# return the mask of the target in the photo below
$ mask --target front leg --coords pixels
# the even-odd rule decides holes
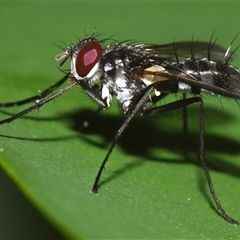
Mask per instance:
[[[96,84],[94,87],[90,88],[89,85],[88,85],[84,82],[78,82],[79,84],[88,95],[89,97],[95,101],[95,102],[99,104],[100,108],[108,108],[109,106],[109,105],[106,99],[103,99],[100,93],[102,92],[100,88]]]

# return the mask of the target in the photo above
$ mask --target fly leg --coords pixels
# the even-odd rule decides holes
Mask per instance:
[[[0,121],[0,125],[7,123],[9,123],[37,109],[38,109],[47,103],[62,95],[62,94],[66,92],[78,83],[76,82],[72,82],[71,84],[66,87],[62,89],[58,92],[54,94],[44,98],[43,100],[36,102],[36,104],[14,115],[8,118],[1,120]]]
[[[217,196],[216,192],[214,188],[212,180],[208,169],[204,155],[204,105],[202,100],[201,97],[194,97],[190,98],[186,98],[158,107],[151,108],[144,111],[140,114],[144,117],[151,116],[174,110],[185,107],[190,104],[197,103],[199,104],[199,158],[204,170],[210,192],[214,200],[218,210],[219,210],[222,215],[222,217],[230,223],[238,225],[238,221],[229,216],[224,209],[220,201]]]
[[[68,79],[69,75],[70,74],[66,74],[64,77],[54,84],[45,90],[43,91],[39,94],[19,101],[3,103],[0,103],[0,107],[4,108],[8,107],[17,106],[23,105],[31,102],[34,101],[37,103],[37,102],[46,97],[50,94],[56,89],[58,88]]]
[[[110,156],[113,150],[121,136],[124,131],[134,116],[140,111],[141,111],[144,104],[144,103],[148,98],[150,94],[153,90],[153,88],[154,87],[150,86],[141,97],[136,104],[124,122],[118,130],[117,134],[115,136],[111,146],[110,147],[104,159],[101,164],[98,172],[93,185],[92,190],[93,193],[97,193],[98,191],[99,182],[101,177],[101,175]]]

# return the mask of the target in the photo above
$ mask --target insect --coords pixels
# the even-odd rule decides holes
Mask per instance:
[[[0,121],[0,125],[11,122],[24,115],[39,108],[58,97],[78,84],[88,96],[99,105],[99,110],[110,108],[114,96],[117,100],[121,109],[126,118],[116,134],[112,143],[100,167],[95,179],[92,189],[92,193],[97,193],[100,179],[103,170],[113,150],[119,139],[131,120],[137,115],[144,117],[151,116],[181,108],[185,108],[189,105],[195,103],[199,103],[199,158],[205,173],[210,192],[223,218],[229,222],[237,225],[238,221],[229,216],[224,209],[221,204],[214,189],[210,174],[204,156],[204,105],[200,94],[205,92],[214,95],[220,95],[236,99],[240,99],[240,74],[239,70],[228,64],[234,52],[230,52],[230,46],[227,50],[217,45],[211,38],[209,42],[178,42],[164,45],[144,44],[137,44],[125,42],[118,43],[114,42],[105,48],[103,45],[108,39],[98,40],[99,35],[93,34],[82,39],[72,46],[68,47],[64,52],[56,56],[56,60],[60,60],[60,67],[63,67],[68,60],[71,59],[71,65],[69,70],[65,72],[65,76],[57,82],[39,94],[26,99],[14,102],[0,103],[0,107],[8,107],[26,104],[35,101],[34,105],[10,117]],[[178,92],[182,94],[182,99],[166,104],[159,106],[155,105],[169,94]],[[53,92],[69,79],[70,84],[55,93]],[[186,96],[191,93],[190,97]]]

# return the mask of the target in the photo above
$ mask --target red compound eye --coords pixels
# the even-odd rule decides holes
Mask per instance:
[[[81,77],[84,77],[89,73],[99,60],[101,56],[102,52],[102,48],[100,44],[97,42],[90,42],[83,46],[82,48],[78,53],[77,57],[76,58],[75,66],[77,74]]]

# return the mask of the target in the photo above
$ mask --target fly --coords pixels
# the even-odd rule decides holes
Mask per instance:
[[[99,40],[97,35],[93,35],[89,37],[87,36],[76,44],[68,48],[62,53],[56,56],[56,60],[60,60],[60,68],[71,58],[71,66],[63,78],[39,94],[26,99],[14,102],[0,103],[0,107],[9,107],[22,105],[34,101],[34,105],[10,117],[0,121],[0,125],[14,121],[14,120],[39,108],[58,97],[72,88],[77,85],[81,87],[91,99],[99,105],[99,110],[110,108],[114,96],[119,103],[120,107],[126,118],[116,134],[112,143],[100,167],[95,179],[92,189],[92,193],[97,193],[102,172],[111,154],[119,139],[133,117],[137,115],[144,117],[156,115],[181,108],[185,108],[189,105],[195,103],[199,103],[199,158],[202,164],[210,191],[218,209],[221,213],[223,218],[229,222],[238,225],[238,221],[229,216],[222,206],[216,194],[204,156],[204,106],[203,101],[200,95],[202,92],[229,97],[236,99],[240,99],[240,71],[228,64],[234,53],[230,51],[231,44],[227,50],[215,44],[216,40],[212,42],[212,37],[210,42],[178,42],[164,45],[144,44],[133,44],[125,42],[119,43],[113,43],[107,47],[103,47],[104,42],[109,39]],[[176,93],[178,92],[184,95],[182,99],[160,106],[154,105],[170,93]],[[57,92],[52,93],[58,88],[69,79],[70,84]],[[189,98],[185,94],[192,94]]]

